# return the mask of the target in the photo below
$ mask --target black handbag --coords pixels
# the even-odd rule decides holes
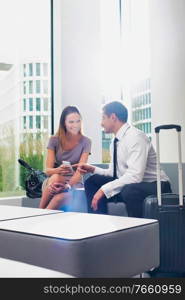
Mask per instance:
[[[22,159],[18,159],[18,162],[29,171],[29,172],[26,177],[25,183],[26,193],[27,197],[32,198],[40,198],[42,195],[42,185],[44,181],[48,176],[42,171],[41,170],[37,170],[33,168],[27,163],[23,160]]]

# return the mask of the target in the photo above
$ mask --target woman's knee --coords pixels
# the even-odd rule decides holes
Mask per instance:
[[[61,182],[62,180],[62,176],[58,174],[55,174],[51,175],[51,176],[48,181],[49,184],[56,182]]]
[[[52,198],[52,199],[50,203],[57,205],[57,206],[61,204],[67,204],[70,200],[71,199],[70,195],[69,195],[66,193],[61,193],[56,195]]]

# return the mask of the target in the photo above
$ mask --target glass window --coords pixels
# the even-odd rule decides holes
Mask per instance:
[[[137,123],[137,111],[135,111],[135,120]]]
[[[141,96],[142,100],[142,105],[145,105],[145,100],[144,95]]]
[[[146,119],[146,109],[144,109],[143,112],[143,118]]]
[[[149,124],[149,133],[151,133],[151,121]]]
[[[26,77],[26,64],[23,64],[23,76]]]
[[[41,75],[40,64],[41,63],[36,63],[36,76],[40,76]]]
[[[48,129],[48,116],[44,116],[44,129]]]
[[[41,91],[41,85],[40,80],[36,80],[36,93],[40,93]]]
[[[147,81],[147,89],[150,89],[150,78],[148,78]]]
[[[146,99],[145,101],[147,105],[148,103],[148,92],[145,96],[145,100]]]
[[[29,80],[29,94],[32,94],[33,92],[33,81],[31,80]]]
[[[23,129],[26,129],[26,116],[24,116],[23,119]]]
[[[33,76],[33,64],[31,63],[29,63],[29,76]]]
[[[149,107],[149,118],[151,118],[151,107]]]
[[[148,108],[146,108],[146,119],[148,119]]]
[[[43,98],[43,105],[44,111],[48,111],[48,100],[50,99],[46,98]]]
[[[40,111],[41,109],[41,99],[40,98],[36,98],[36,111]]]
[[[149,102],[151,105],[151,93],[147,94],[149,95]]]
[[[36,116],[36,128],[39,129],[41,128],[41,116]]]
[[[44,76],[48,76],[48,64],[47,63],[43,63],[43,74]]]
[[[23,93],[26,94],[26,81],[24,81],[23,84]]]
[[[17,162],[18,158],[24,159],[34,168],[43,170],[45,162],[46,146],[49,137],[51,133],[49,128],[45,130],[39,116],[37,118],[37,129],[36,126],[36,115],[41,113],[36,111],[36,98],[39,94],[33,96],[36,90],[36,79],[42,79],[36,76],[37,69],[37,76],[43,75],[43,63],[48,65],[48,71],[49,75],[51,54],[50,50],[51,42],[51,0],[34,0],[30,1],[18,0],[0,0],[0,39],[1,43],[0,50],[0,62],[5,63],[6,69],[0,70],[0,135],[1,139],[0,148],[0,197],[20,196],[25,195],[25,181],[26,169],[22,168]],[[47,76],[48,84],[51,84],[50,76]],[[31,139],[31,134],[34,128],[34,138]],[[38,85],[42,91],[42,80]],[[47,119],[51,120],[50,111]],[[50,94],[46,94],[47,98],[50,99]],[[39,63],[42,57],[42,64]],[[37,109],[40,107],[37,102]],[[49,85],[48,91],[51,90]],[[47,70],[47,66],[45,66],[45,70]]]
[[[26,98],[24,98],[23,101],[23,111],[26,111]]]
[[[29,116],[29,128],[32,129],[33,129],[33,116]]]
[[[146,133],[149,133],[149,123],[146,123]]]
[[[134,123],[135,120],[135,113],[134,111],[132,115],[133,121]]]
[[[136,106],[135,99],[133,97],[132,106],[134,109]]]
[[[148,104],[146,102],[146,95],[145,94],[143,95],[144,101],[144,105]]]
[[[29,98],[29,111],[33,111],[33,98]]]
[[[43,92],[44,94],[48,94],[48,82],[49,81],[45,80],[43,82]]]

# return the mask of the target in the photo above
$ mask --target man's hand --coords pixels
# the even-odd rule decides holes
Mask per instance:
[[[84,163],[80,163],[72,165],[72,167],[77,168],[77,169],[80,173],[81,174],[83,175],[87,173],[94,173],[95,167],[91,165]]]
[[[92,200],[91,206],[95,212],[98,208],[98,204],[103,196],[105,196],[104,192],[100,189],[99,189],[94,196]]]

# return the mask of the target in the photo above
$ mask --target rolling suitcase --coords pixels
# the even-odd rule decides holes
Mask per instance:
[[[185,273],[185,198],[183,195],[183,182],[182,169],[181,146],[181,126],[177,125],[163,125],[155,128],[156,137],[157,167],[157,196],[149,196],[144,200],[143,217],[148,218],[158,219],[159,223],[160,239],[160,264],[159,268],[154,271],[154,273],[163,273],[171,275],[172,277],[177,276],[184,277]],[[167,193],[161,195],[160,172],[159,138],[159,132],[164,129],[176,129],[178,136],[178,140],[179,160],[178,164],[179,194]]]

